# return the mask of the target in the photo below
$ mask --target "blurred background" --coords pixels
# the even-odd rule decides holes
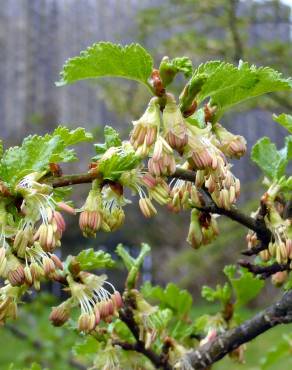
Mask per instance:
[[[125,139],[130,129],[132,120],[138,119],[147,105],[148,93],[134,83],[117,80],[102,79],[95,83],[83,81],[71,86],[57,88],[54,84],[66,59],[76,55],[91,44],[102,40],[122,43],[139,42],[151,52],[158,66],[162,57],[190,56],[196,66],[207,60],[224,60],[237,64],[240,59],[258,65],[268,65],[288,76],[292,74],[292,24],[291,1],[219,0],[63,0],[8,0],[0,2],[0,134],[6,147],[20,144],[24,136],[35,133],[40,134],[53,130],[59,123],[74,128],[81,126],[92,132],[97,143],[103,141],[103,125],[110,124],[117,128]],[[152,255],[146,261],[142,278],[164,285],[171,280],[190,290],[196,301],[200,302],[200,286],[207,284],[213,285],[223,280],[222,267],[227,264],[236,262],[245,246],[245,230],[228,220],[220,219],[222,233],[214,244],[195,251],[185,242],[189,221],[189,214],[173,215],[162,209],[155,219],[145,221],[135,203],[127,206],[127,217],[123,229],[111,234],[98,234],[96,240],[86,240],[81,236],[76,220],[67,218],[68,228],[62,248],[63,255],[74,254],[82,248],[93,247],[113,251],[118,243],[122,242],[133,250],[144,241],[152,246]],[[284,130],[272,121],[272,113],[292,112],[292,98],[286,94],[270,94],[241,105],[223,118],[221,123],[233,132],[246,136],[249,150],[260,136],[269,136],[279,147],[283,145]],[[262,190],[258,169],[250,162],[249,153],[234,168],[234,173],[240,178],[242,185],[240,207],[248,213],[257,207],[255,200]],[[53,345],[58,335],[62,338],[62,331],[53,334],[45,327],[37,327],[29,335],[30,347],[22,351],[17,364],[28,363],[37,355],[31,350],[38,344],[35,337],[49,331],[44,343],[54,355]],[[81,159],[80,163],[64,167],[64,172],[86,171],[88,159],[93,153],[92,146],[83,144],[78,151]],[[81,206],[89,186],[74,188],[74,196],[77,206]],[[276,292],[269,284],[254,306],[263,305]],[[118,270],[109,273],[117,286],[122,290],[124,275]],[[7,368],[13,356],[0,356],[0,368]],[[12,328],[10,333],[4,333],[2,337],[6,341],[18,336]],[[67,351],[62,369],[76,368],[77,364],[67,364]],[[174,92],[180,92],[182,80],[173,87]],[[58,287],[52,286],[53,293],[60,294]],[[68,343],[69,349],[75,338],[71,338]],[[53,298],[44,296],[44,303]],[[32,321],[29,325],[33,327],[36,323]]]

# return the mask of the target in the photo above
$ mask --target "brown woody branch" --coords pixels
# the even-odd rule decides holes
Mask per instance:
[[[268,248],[268,242],[266,243],[260,243],[254,247],[245,250],[241,252],[242,255],[249,256],[257,255],[260,252]]]
[[[281,264],[275,263],[271,265],[265,266],[255,265],[249,262],[250,261],[241,260],[237,263],[241,266],[246,268],[252,273],[256,275],[260,275],[262,279],[265,279],[278,272],[283,271],[287,271],[291,270],[290,265],[290,261],[285,264]]]
[[[275,326],[281,324],[287,324],[292,322],[292,291],[289,291],[277,302],[255,316],[251,319],[246,321],[238,327],[229,330],[215,338],[214,340],[185,355],[181,361],[183,363],[196,370],[205,369],[222,358],[227,354],[231,352],[243,344],[248,342]]]

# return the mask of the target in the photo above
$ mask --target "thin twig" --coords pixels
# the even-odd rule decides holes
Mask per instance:
[[[275,263],[271,265],[265,266],[255,265],[245,260],[239,260],[238,263],[241,266],[246,268],[251,272],[256,275],[260,275],[262,279],[265,279],[278,272],[283,271],[287,271],[291,270],[290,265],[290,261],[285,264],[281,264]]]

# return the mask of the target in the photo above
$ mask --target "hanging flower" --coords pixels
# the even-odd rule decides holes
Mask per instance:
[[[160,112],[159,108],[158,99],[155,97],[150,100],[148,107],[145,112],[139,120],[133,122],[134,127],[130,135],[130,141],[137,154],[142,157],[146,157],[155,141],[158,132],[160,127]]]

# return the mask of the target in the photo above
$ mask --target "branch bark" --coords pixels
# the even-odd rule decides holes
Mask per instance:
[[[281,324],[287,324],[292,322],[292,291],[289,291],[277,302],[255,316],[251,319],[246,321],[239,326],[228,331],[217,337],[212,341],[185,355],[181,361],[183,363],[187,364],[196,370],[204,369],[221,359],[227,354],[231,352],[243,344],[248,342],[275,326]]]
[[[285,264],[281,264],[275,263],[271,265],[265,266],[255,265],[249,262],[250,261],[241,260],[237,263],[241,266],[246,268],[251,272],[256,275],[260,275],[262,279],[265,279],[278,272],[283,271],[287,271],[291,270],[290,267],[290,261]]]

